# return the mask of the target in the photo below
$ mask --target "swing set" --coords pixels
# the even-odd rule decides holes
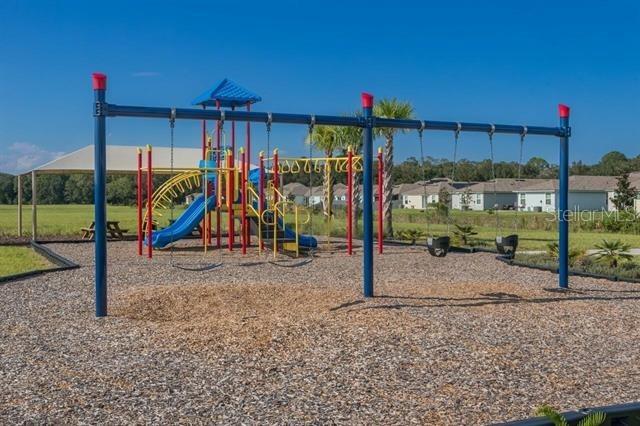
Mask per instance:
[[[349,126],[362,128],[363,145],[362,158],[358,160],[363,173],[363,297],[374,297],[373,214],[373,128],[388,128],[416,130],[421,134],[425,131],[453,131],[457,137],[460,132],[477,132],[489,134],[491,139],[495,133],[505,134],[550,136],[559,138],[560,145],[560,173],[558,217],[559,221],[559,288],[568,289],[568,222],[570,214],[568,207],[568,180],[569,174],[568,147],[571,130],[569,126],[569,106],[559,105],[560,126],[551,127],[417,120],[398,120],[373,116],[373,95],[362,93],[362,116],[342,116],[260,112],[248,111],[182,108],[131,106],[114,104],[106,102],[107,76],[100,73],[93,73],[92,80],[94,95],[93,111],[94,121],[95,177],[94,194],[95,216],[95,301],[96,317],[107,316],[107,252],[106,229],[106,118],[125,117],[168,119],[172,127],[175,120],[202,120],[204,131],[206,120],[218,120],[218,132],[225,120],[247,122],[247,128],[250,122],[265,123],[268,131],[273,123],[307,125],[311,134],[315,125]],[[274,225],[283,211],[278,204],[284,198],[278,190],[278,176],[280,165],[276,150],[272,159],[274,163],[272,174],[273,200],[271,213]],[[250,159],[246,151],[239,167],[234,161],[232,150],[227,157],[227,169],[239,168],[240,186],[244,186],[249,179]],[[265,168],[261,167],[259,172],[256,210],[260,217],[268,217],[263,208],[261,194],[265,177]],[[153,235],[153,204],[149,203],[150,208],[147,221],[149,236]],[[445,249],[444,239],[431,237],[431,248]],[[235,199],[226,196],[226,204],[230,214],[235,207]],[[308,164],[297,163],[302,170],[316,166],[309,158]],[[248,227],[245,222],[241,226],[241,235],[246,238]],[[222,165],[221,149],[216,147],[217,160]],[[203,151],[206,155],[205,139],[207,133],[203,131]],[[269,230],[274,233],[285,230],[284,226],[280,229],[274,227]],[[508,248],[504,238],[496,242]],[[293,162],[285,163],[285,169],[293,167]],[[242,205],[247,204],[248,197],[242,197]],[[211,221],[207,220],[206,229],[211,229]],[[223,197],[220,189],[215,199]],[[151,155],[149,151],[149,170],[151,170]],[[205,231],[202,238],[211,238]],[[438,241],[443,241],[442,247],[437,247]],[[353,167],[355,160],[346,162]],[[215,181],[220,188],[220,178]],[[232,180],[235,173],[228,173]],[[379,232],[379,243],[383,236]],[[205,164],[204,172],[210,167]],[[151,189],[151,175],[148,180]]]
[[[518,230],[518,208],[516,199],[514,223],[514,233],[503,236],[499,213],[501,207],[498,201],[497,178],[495,166],[494,145],[493,140],[496,129],[495,125],[491,123],[488,134],[492,182],[493,186],[493,209],[496,220],[496,233],[494,241],[498,253],[510,259],[514,258],[519,241]],[[446,222],[446,235],[436,236],[430,232],[428,211],[425,205],[425,213],[427,228],[427,250],[433,257],[445,257],[451,247],[450,228],[450,209],[447,209]],[[423,132],[426,127],[425,121],[420,121],[418,132],[424,193],[423,197],[425,204],[427,199],[425,154]],[[455,183],[455,171],[457,160],[459,137],[462,127],[462,123],[456,123],[456,128],[454,132],[454,147],[450,181]],[[524,142],[528,132],[527,126],[523,126],[520,135],[520,148],[516,181],[521,181],[521,174]]]

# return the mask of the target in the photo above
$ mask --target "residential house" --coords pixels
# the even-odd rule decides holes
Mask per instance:
[[[454,209],[482,211],[496,208],[502,210],[515,209],[518,199],[516,191],[526,185],[530,185],[541,180],[539,179],[525,179],[499,178],[494,181],[479,182],[456,190],[452,195],[451,207]]]
[[[569,177],[569,190],[568,199],[569,209],[573,211],[606,211],[612,209],[611,197],[617,185],[617,178],[612,176],[595,176],[575,175]],[[556,179],[537,181],[529,185],[523,186],[515,191],[518,197],[520,209],[526,211],[537,211],[552,212],[557,210],[559,181]]]
[[[283,192],[284,196],[288,199],[293,201],[297,204],[303,205],[307,205],[309,198],[309,188],[305,185],[298,182],[292,182],[283,186]]]
[[[440,202],[440,194],[444,189],[450,195],[447,203],[450,208],[451,204],[451,195],[465,185],[458,183],[452,184],[446,181],[436,181],[438,182],[429,183],[425,185],[421,185],[416,188],[408,190],[402,195],[402,204],[404,208],[424,209],[430,205]]]

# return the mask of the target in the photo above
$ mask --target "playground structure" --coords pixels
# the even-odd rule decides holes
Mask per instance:
[[[228,154],[225,168],[219,167],[222,162],[220,145],[216,146],[217,162],[206,164],[206,120],[216,120],[219,135],[225,120],[237,121],[265,123],[268,131],[273,123],[307,125],[311,134],[315,125],[357,126],[363,129],[363,152],[362,156],[363,184],[363,296],[370,297],[374,296],[373,264],[373,128],[413,129],[421,132],[431,130],[463,132],[483,132],[492,136],[497,133],[554,136],[560,140],[559,228],[559,288],[568,288],[568,144],[571,131],[569,124],[569,108],[564,105],[559,105],[560,127],[550,127],[415,120],[397,120],[373,116],[373,95],[362,93],[363,116],[355,117],[238,111],[205,110],[173,108],[126,106],[106,103],[106,74],[93,73],[95,132],[95,211],[96,247],[95,252],[96,278],[96,316],[107,316],[107,306],[106,257],[107,253],[105,230],[106,216],[105,183],[106,117],[136,117],[168,119],[173,130],[176,119],[203,120],[204,181],[203,198],[210,194],[207,173],[211,170],[214,176],[226,176],[229,195],[232,191],[235,165],[232,152]],[[283,215],[277,204],[283,199],[277,191],[277,179],[279,164],[276,151],[274,155],[272,210],[273,233],[277,231],[278,215]],[[151,254],[152,242],[153,204],[151,199],[147,222],[148,246]],[[242,187],[247,183],[250,149],[246,149],[242,169]],[[227,207],[230,219],[230,241],[233,241],[233,197],[227,197]],[[210,238],[211,222],[207,203],[202,214],[207,216],[203,238]],[[222,199],[222,191],[217,191],[212,199]],[[241,235],[247,235],[245,222],[241,227]],[[217,179],[214,183],[220,188],[223,179]],[[249,197],[243,196],[242,205],[246,205]],[[274,253],[277,249],[278,240],[274,237]],[[151,174],[151,154],[149,154],[149,177]],[[216,214],[220,214],[222,209],[217,207]],[[262,209],[261,202],[257,202],[258,209]],[[216,220],[216,227],[220,227],[220,220]],[[381,240],[383,232],[378,232]],[[148,193],[153,193],[149,186]],[[221,234],[216,230],[217,237]]]
[[[324,158],[281,158],[275,148],[272,157],[266,159],[260,151],[258,166],[252,169],[243,147],[239,149],[240,161],[235,161],[231,149],[211,150],[211,138],[209,138],[205,156],[197,168],[190,169],[170,170],[172,176],[158,188],[153,190],[152,146],[147,146],[147,190],[146,211],[143,199],[143,149],[137,151],[137,179],[138,255],[143,255],[143,245],[147,246],[148,257],[152,258],[154,248],[165,248],[190,235],[195,228],[199,229],[202,236],[203,249],[205,253],[212,242],[212,232],[216,233],[216,248],[221,249],[221,213],[227,213],[227,238],[229,251],[234,250],[237,220],[242,253],[246,255],[253,233],[257,236],[257,250],[271,249],[275,258],[278,251],[299,256],[301,251],[307,252],[317,247],[317,240],[309,235],[300,235],[301,226],[310,222],[311,215],[307,208],[287,199],[279,187],[280,175],[287,174],[322,172],[347,173],[348,193],[352,194],[353,172],[362,171],[361,157],[348,150],[347,156]],[[200,193],[180,216],[163,229],[158,230],[157,209],[172,210],[177,196],[195,192]],[[352,254],[353,243],[351,195],[347,203],[347,253]],[[207,217],[215,212],[216,220],[215,230]],[[289,225],[286,220],[291,214],[293,222]],[[265,168],[267,163],[272,164],[270,169]]]

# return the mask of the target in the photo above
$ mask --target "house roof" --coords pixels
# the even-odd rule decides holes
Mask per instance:
[[[497,178],[499,179],[489,181],[476,183],[468,186],[463,190],[473,193],[491,193],[493,192],[508,193],[516,191],[525,186],[532,185],[541,181],[547,181],[540,179],[524,179],[502,178]]]
[[[244,106],[258,102],[262,100],[260,96],[252,92],[232,81],[225,78],[197,97],[192,101],[192,105],[196,105],[216,107],[216,103],[219,102],[221,107],[229,107]]]
[[[298,182],[292,182],[284,185],[283,189],[285,195],[302,196],[309,196],[309,190],[307,186]]]
[[[617,177],[613,176],[597,176],[575,175],[569,177],[569,191],[576,191],[587,192],[614,191],[617,185]],[[527,185],[520,188],[519,192],[539,192],[554,191],[558,190],[559,184],[558,179],[549,179]]]
[[[430,195],[439,193],[443,189],[450,193],[454,192],[459,189],[447,182],[437,182],[423,186],[421,185],[413,189],[411,189],[403,193],[403,195],[414,196],[424,195],[425,192]]]
[[[393,195],[405,195],[407,191],[409,191],[418,188],[422,189],[422,185],[415,183],[402,183],[404,184],[394,185],[393,190]]]

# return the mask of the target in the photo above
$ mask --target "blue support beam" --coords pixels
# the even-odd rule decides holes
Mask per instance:
[[[364,120],[363,137],[363,211],[363,293],[364,297],[373,297],[374,293],[373,272],[373,168],[373,122],[372,118],[373,96],[363,92],[362,97],[363,118]]]
[[[570,213],[568,205],[569,183],[569,138],[570,134],[569,119],[569,107],[563,105],[559,105],[560,126],[563,130],[563,136],[560,137],[559,170],[559,194],[558,213],[559,241],[558,245],[559,251],[559,287],[563,289],[567,289],[569,285],[569,258],[568,254],[569,246],[569,229]]]
[[[94,102],[94,160],[95,164],[94,177],[94,211],[95,261],[95,317],[103,317],[107,315],[107,266],[106,225],[106,117],[102,108],[105,102],[106,82],[106,76],[95,72],[93,76]]]
[[[559,287],[568,288],[568,206],[569,138],[571,131],[569,125],[569,107],[560,105],[560,127],[554,127],[420,120],[396,120],[372,116],[373,96],[363,92],[362,97],[363,117],[354,117],[322,115],[213,110],[181,108],[175,109],[175,119],[208,120],[224,120],[244,122],[296,124],[301,125],[322,125],[353,126],[363,128],[363,200],[364,251],[363,266],[363,293],[366,298],[374,296],[373,267],[373,130],[377,128],[420,129],[424,124],[424,130],[476,132],[488,133],[494,128],[494,133],[551,136],[560,138],[559,248],[560,252]],[[171,119],[173,108],[163,107],[125,106],[106,103],[106,76],[102,74],[93,74],[93,85],[95,96],[94,112],[95,122],[95,224],[96,317],[107,316],[106,219],[106,117],[127,117]]]

